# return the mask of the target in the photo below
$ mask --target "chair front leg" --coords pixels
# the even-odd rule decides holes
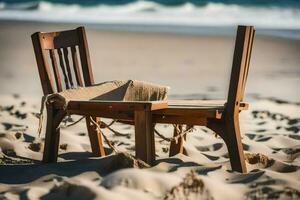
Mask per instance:
[[[60,110],[57,110],[52,107],[52,105],[48,105],[46,106],[47,114],[47,120],[46,129],[45,140],[43,156],[43,162],[48,163],[55,162],[57,161],[59,142],[60,134],[60,130],[58,127],[65,115],[64,111]]]
[[[144,161],[150,165],[153,165],[155,161],[155,151],[154,130],[154,126],[152,122],[152,115],[151,111],[135,111],[134,115],[135,127],[135,142],[136,158],[140,159]]]

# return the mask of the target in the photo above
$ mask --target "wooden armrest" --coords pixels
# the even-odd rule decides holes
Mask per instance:
[[[70,101],[68,104],[67,110],[81,110],[85,111],[92,110],[96,111],[98,110],[119,111],[142,111],[140,110],[149,111],[163,109],[168,107],[168,105],[167,101],[105,101],[93,100],[89,100],[87,101]]]

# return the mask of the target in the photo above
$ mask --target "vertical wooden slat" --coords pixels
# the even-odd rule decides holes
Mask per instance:
[[[57,53],[58,51],[60,65],[64,76],[64,78],[66,89],[69,89],[70,88],[68,79],[65,68],[63,59],[62,54],[62,53],[61,49],[57,49]]]
[[[57,63],[54,51],[55,50],[51,49],[49,51],[50,57],[52,64],[55,80],[56,81],[57,91],[60,92],[62,91],[61,78]]]
[[[38,32],[31,35],[32,41],[36,59],[37,64],[40,78],[44,95],[50,94],[54,92],[53,82],[53,78],[52,78],[50,69],[46,58],[45,53],[42,47],[42,43],[41,38],[42,37],[40,32]]]
[[[142,160],[151,165],[154,163],[155,159],[155,150],[154,131],[154,127],[152,121],[152,115],[150,111],[135,111],[134,115],[135,125],[135,140],[136,156],[137,158]]]
[[[71,49],[72,58],[73,64],[76,80],[78,85],[82,87],[83,85],[82,79],[80,71],[79,66],[77,55],[77,51],[75,46],[72,46]]]
[[[226,109],[231,113],[235,112],[239,112],[239,104],[241,99],[242,91],[243,77],[246,65],[246,61],[248,50],[247,52],[248,45],[247,45],[249,41],[250,27],[244,26],[238,26],[234,53],[233,60],[229,89]]]
[[[85,84],[85,86],[90,86],[94,84],[94,81],[92,69],[89,52],[87,40],[85,31],[84,27],[79,27],[78,26],[77,31],[79,38],[79,49],[81,62],[83,75]]]
[[[64,59],[65,61],[67,71],[68,75],[68,78],[72,89],[74,86],[72,76],[71,70],[68,57],[68,50],[67,48],[63,48]]]
[[[251,31],[250,31],[248,47],[246,67],[243,79],[241,99],[241,101],[243,100],[245,88],[248,75],[250,62],[251,58],[251,56],[253,44],[254,37],[255,31],[253,27],[251,27]]]

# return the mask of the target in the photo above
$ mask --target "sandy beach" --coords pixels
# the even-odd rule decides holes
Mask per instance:
[[[170,86],[170,95],[197,95],[193,98],[213,98],[224,99],[227,93],[230,74],[235,36],[200,36],[160,33],[143,33],[102,31],[87,27],[87,31],[92,63],[96,82],[118,79],[132,79],[143,80]],[[300,82],[300,70],[299,66],[300,60],[300,41],[261,36],[258,31],[253,48],[250,71],[247,83],[247,90],[246,95],[259,95],[263,97],[273,97],[294,102],[299,102],[300,96],[296,91]],[[1,31],[0,36],[0,41],[2,45],[0,57],[1,62],[0,91],[5,94],[15,93],[41,95],[41,90],[30,36],[33,32],[73,29],[80,25],[68,24],[53,24],[37,22],[7,22],[0,22]],[[26,83],[26,92],[23,84],[18,83]]]
[[[58,164],[42,164],[42,159],[44,135],[38,136],[38,116],[42,94],[41,86],[35,61],[30,35],[37,31],[50,31],[77,28],[77,24],[53,24],[32,22],[0,21],[0,195],[0,199],[233,199],[300,199],[300,96],[298,88],[300,84],[300,41],[295,40],[261,36],[258,31],[254,43],[251,64],[246,89],[246,101],[250,103],[250,109],[241,113],[241,122],[242,140],[248,171],[247,175],[231,171],[226,146],[212,131],[204,127],[195,127],[194,131],[188,134],[187,140],[184,145],[188,155],[181,154],[168,158],[169,143],[155,135],[156,156],[157,162],[153,167],[140,165],[132,158],[126,154],[111,154],[103,158],[92,157],[84,120],[70,128],[62,128]],[[219,36],[155,33],[119,32],[99,30],[87,25],[87,33],[95,79],[98,83],[109,80],[122,79],[134,79],[147,81],[172,87],[168,99],[225,99],[228,88],[235,36]],[[120,151],[134,155],[134,128],[128,125],[116,124],[113,128],[127,135],[117,135],[106,129],[102,130]],[[172,136],[172,126],[156,125],[158,131],[168,137]],[[67,124],[79,118],[75,115]],[[105,144],[107,152],[111,152],[107,144]]]

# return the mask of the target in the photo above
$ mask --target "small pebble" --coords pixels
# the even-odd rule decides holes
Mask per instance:
[[[24,135],[20,132],[16,132],[15,135],[15,137],[18,139],[22,137],[20,136]]]

